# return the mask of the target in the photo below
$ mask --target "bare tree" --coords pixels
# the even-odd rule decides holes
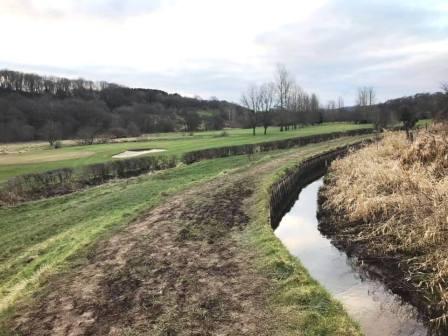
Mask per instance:
[[[256,133],[257,117],[257,113],[260,112],[262,104],[262,95],[260,94],[260,90],[257,85],[250,85],[246,92],[242,94],[241,101],[242,105],[247,108],[250,112],[250,123],[253,130],[253,134],[255,137]]]
[[[442,100],[442,105],[439,111],[435,114],[436,118],[440,120],[447,121],[448,119],[448,82],[444,82],[441,84],[441,88],[445,94],[443,99]]]
[[[280,116],[280,131],[283,131],[285,128],[285,122],[287,118],[287,110],[288,100],[290,96],[290,93],[293,82],[288,71],[286,69],[284,65],[278,64],[275,78],[275,82],[277,98]]]
[[[367,88],[365,87],[361,88],[358,88],[358,91],[356,104],[361,107],[366,106],[367,106],[368,99]]]
[[[322,113],[319,110],[319,102],[318,98],[316,94],[312,93],[310,100],[310,118],[311,120],[315,120],[319,123],[322,123],[323,119]]]
[[[363,87],[358,89],[357,102],[359,114],[362,116],[360,122],[366,122],[373,117],[374,111],[374,106],[376,102],[376,95],[375,91],[373,87]]]
[[[337,107],[339,110],[344,108],[344,101],[343,97],[339,96],[338,98]]]
[[[363,87],[358,89],[357,104],[359,106],[371,106],[375,104],[376,100],[376,96],[375,89],[372,87]]]
[[[61,137],[61,127],[59,123],[50,120],[41,128],[39,133],[40,133],[42,137],[46,139],[49,143],[52,148],[53,146],[57,140]]]
[[[91,126],[87,126],[80,128],[78,132],[77,131],[77,136],[79,140],[79,143],[85,145],[92,145],[95,141],[95,137],[98,131],[99,130],[95,127]]]
[[[441,87],[443,91],[447,94],[448,94],[448,82],[445,82],[441,84]]]
[[[376,95],[375,91],[373,87],[369,87],[367,92],[368,94],[368,104],[369,106],[373,106],[376,102]]]
[[[275,84],[271,82],[261,85],[259,92],[260,96],[260,100],[262,116],[261,120],[264,128],[264,133],[266,136],[267,130],[271,123],[271,111],[273,107],[274,103],[275,91]]]

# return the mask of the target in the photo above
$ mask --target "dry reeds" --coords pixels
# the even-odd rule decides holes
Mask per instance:
[[[335,224],[337,231],[364,245],[373,255],[398,257],[407,275],[405,280],[420,288],[430,303],[430,311],[437,314],[432,321],[436,324],[446,324],[448,305],[448,145],[446,126],[438,126],[429,131],[420,132],[413,143],[409,143],[404,134],[387,133],[379,145],[374,144],[351,154],[345,158],[333,162],[328,180],[328,184],[324,190],[324,209],[338,211],[345,219]]]

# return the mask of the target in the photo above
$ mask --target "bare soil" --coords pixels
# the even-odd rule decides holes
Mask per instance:
[[[109,239],[101,241],[91,250],[86,261],[80,262],[78,266],[64,274],[55,275],[33,299],[19,304],[14,315],[9,321],[8,329],[19,335],[122,335],[130,336],[149,335],[153,336],[202,335],[275,335],[276,318],[270,310],[267,301],[271,294],[272,278],[257,271],[255,263],[258,252],[249,250],[238,241],[250,220],[246,211],[252,203],[256,186],[263,174],[269,173],[286,163],[302,158],[310,153],[298,151],[240,171],[226,174],[176,195]]]
[[[47,289],[26,306],[19,308],[11,323],[11,329],[20,335],[231,335],[269,335],[267,306],[264,302],[269,287],[268,280],[257,273],[250,264],[255,254],[242,250],[233,233],[243,229],[248,220],[244,210],[244,202],[252,195],[255,183],[253,175],[243,174],[233,174],[224,176],[171,198],[168,202],[156,208],[147,215],[107,241],[100,242],[88,257],[88,262],[68,274],[51,278]]]

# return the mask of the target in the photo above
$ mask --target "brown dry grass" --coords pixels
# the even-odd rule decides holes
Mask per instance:
[[[372,255],[397,257],[406,273],[406,280],[421,290],[428,299],[434,325],[446,325],[448,318],[448,186],[448,130],[446,126],[437,125],[428,131],[420,132],[412,144],[407,141],[404,134],[388,133],[380,143],[369,146],[333,163],[324,195],[325,202],[322,208],[336,211],[343,214],[344,220],[337,222],[337,231],[348,236],[365,247]]]

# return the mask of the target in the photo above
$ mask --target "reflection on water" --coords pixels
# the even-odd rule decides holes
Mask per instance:
[[[318,223],[316,218],[318,189],[323,183],[321,179],[312,183],[302,190],[298,199],[290,211],[283,218],[275,232],[276,236],[280,239],[293,255],[297,256],[309,271],[312,277],[318,281],[335,297],[342,302],[348,312],[360,325],[365,335],[370,336],[422,336],[427,335],[427,331],[421,322],[416,319],[416,310],[412,306],[403,303],[399,297],[387,290],[381,282],[360,275],[353,266],[353,262],[345,254],[334,247],[327,238],[321,235],[317,227]]]

